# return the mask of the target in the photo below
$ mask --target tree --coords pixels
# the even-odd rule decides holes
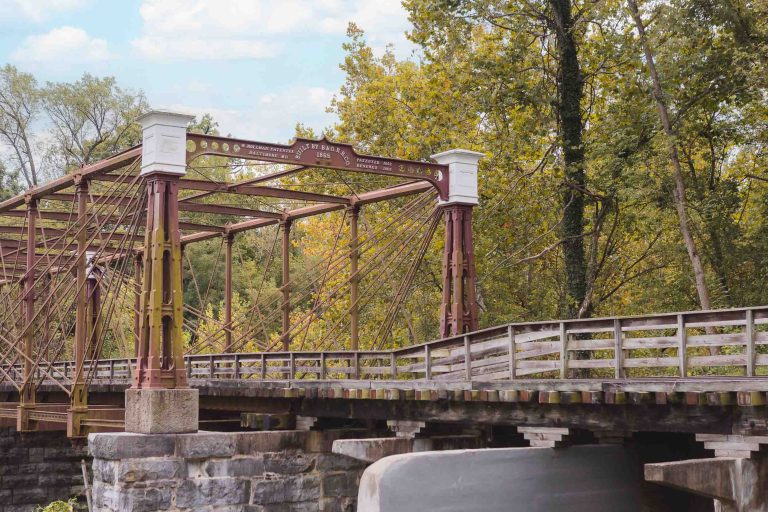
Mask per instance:
[[[32,126],[40,111],[41,105],[41,97],[35,78],[30,74],[21,72],[11,65],[7,65],[0,69],[0,140],[9,150],[10,155],[7,159],[12,167],[12,172],[20,174],[25,180],[27,187],[39,185],[39,173],[35,157],[35,142]]]
[[[697,246],[689,226],[689,217],[686,202],[686,192],[675,136],[670,119],[660,78],[656,69],[654,56],[646,38],[644,25],[637,6],[634,0],[626,0],[637,30],[653,85],[653,95],[657,105],[660,119],[666,138],[669,153],[669,157],[673,167],[675,188],[673,198],[679,221],[679,226],[693,270],[699,302],[702,309],[711,309],[711,303],[704,269]]]
[[[27,187],[32,187],[78,167],[92,163],[141,142],[141,133],[134,120],[149,108],[143,93],[120,88],[113,77],[99,78],[86,73],[80,80],[70,83],[48,83],[42,88],[31,74],[22,72],[9,64],[0,69],[0,142],[7,149],[5,161],[6,180],[20,175]]]
[[[69,169],[90,164],[127,147],[140,143],[141,139],[140,129],[135,123],[135,119],[149,108],[142,92],[134,92],[117,87],[114,77],[98,78],[86,73],[78,81],[71,83],[49,83],[41,92],[44,109],[51,123],[53,136],[56,142],[53,148],[53,161],[57,168],[63,167]]]

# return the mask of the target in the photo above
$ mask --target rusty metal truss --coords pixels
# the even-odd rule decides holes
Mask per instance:
[[[13,388],[0,407],[0,422],[12,419],[20,432],[66,424],[70,437],[81,437],[96,429],[116,429],[122,424],[122,408],[89,402],[88,385],[100,375],[105,354],[134,360],[128,374],[135,387],[185,387],[188,381],[184,358],[206,353],[302,349],[313,320],[342,294],[351,301],[344,317],[325,334],[332,337],[335,329],[346,329],[350,346],[325,346],[337,350],[360,350],[360,311],[372,291],[388,278],[388,268],[397,258],[405,266],[388,314],[368,349],[381,348],[443,216],[447,219],[448,238],[444,279],[448,287],[442,314],[442,335],[459,334],[477,326],[469,207],[442,207],[436,199],[447,200],[449,173],[448,165],[360,155],[349,145],[322,140],[297,139],[288,146],[198,134],[186,134],[187,173],[183,176],[141,172],[142,146],[137,146],[0,202],[0,380]],[[268,262],[281,259],[282,283],[270,311],[256,300],[247,321],[233,318],[233,270],[239,234],[272,226],[277,230]],[[310,283],[292,281],[290,259],[292,226],[300,220],[336,212],[342,218],[338,233],[329,235],[332,255],[317,263]],[[220,240],[225,279],[222,319],[209,318],[202,309],[209,284],[198,278],[184,248],[208,240]],[[387,223],[359,236],[358,220],[366,205],[397,200]],[[44,381],[58,387],[61,403],[39,403],[36,392]],[[183,303],[183,286],[196,289],[201,307],[197,309]],[[311,304],[305,317],[296,318],[291,304],[300,301]],[[203,320],[217,327],[207,339],[195,333]],[[265,326],[273,315],[281,331],[272,337]],[[350,240],[340,243],[342,230]],[[317,291],[322,288],[329,290],[322,298]]]

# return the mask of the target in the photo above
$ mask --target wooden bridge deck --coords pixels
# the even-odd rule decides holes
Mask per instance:
[[[190,384],[201,391],[201,415],[234,418],[241,412],[282,410],[309,416],[366,419],[408,419],[495,424],[534,424],[582,426],[630,430],[668,430],[722,433],[749,432],[753,435],[768,435],[766,397],[768,390],[768,307],[581,320],[509,324],[410,347],[383,351],[273,352],[186,355],[185,362]],[[130,385],[134,359],[107,359],[94,362],[94,379],[89,382],[92,410],[87,421],[94,426],[118,429],[124,390]],[[67,384],[73,380],[74,363],[65,360],[37,370],[46,373],[38,390],[41,402],[33,413],[36,420],[54,423],[66,423]],[[18,395],[12,381],[0,381],[0,418],[15,418]]]

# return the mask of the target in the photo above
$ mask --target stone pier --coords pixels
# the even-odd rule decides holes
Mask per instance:
[[[41,432],[25,433],[23,437],[14,429],[4,428],[0,430],[0,512],[32,512],[39,506],[44,506],[53,501],[63,500],[82,495],[84,489],[81,466],[81,460],[89,460],[87,449],[83,447],[74,447],[62,432]]]
[[[360,477],[367,464],[349,457],[331,453],[332,442],[339,438],[360,436],[360,431],[322,431],[220,432],[201,432],[189,434],[92,434],[89,438],[89,448],[93,458],[93,492],[94,510],[99,512],[160,511],[231,512],[238,511],[261,512],[296,511],[353,512],[356,508],[357,491]]]

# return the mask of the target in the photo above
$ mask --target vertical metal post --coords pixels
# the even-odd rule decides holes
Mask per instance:
[[[359,290],[359,278],[358,273],[359,251],[358,224],[359,216],[359,206],[352,206],[350,209],[350,276],[349,280],[350,288],[350,319],[351,341],[351,350],[355,351],[359,349],[359,329],[358,325],[359,319],[358,296]]]
[[[50,362],[50,351],[51,347],[49,342],[51,334],[50,331],[50,315],[46,314],[44,318],[43,335],[43,342],[46,347],[45,360]],[[50,272],[45,273],[45,281],[44,288],[50,294],[53,288],[52,277]]]
[[[21,313],[22,337],[24,359],[23,364],[23,382],[20,392],[20,401],[17,420],[17,431],[28,431],[32,427],[29,417],[29,411],[34,408],[36,401],[36,391],[33,377],[34,345],[34,323],[35,293],[36,235],[37,201],[33,198],[27,198],[27,227],[26,268],[23,283],[23,305]]]
[[[142,253],[138,252],[135,254],[134,265],[134,357],[136,357],[138,353],[140,330],[141,306],[142,285],[143,265],[143,257]]]
[[[81,178],[76,183],[76,194],[78,213],[77,252],[76,269],[75,325],[74,348],[74,374],[70,408],[68,412],[67,432],[69,437],[82,437],[81,421],[87,412],[88,404],[88,396],[84,378],[86,353],[88,334],[88,322],[87,257],[87,222],[88,181]]]
[[[101,295],[98,281],[94,271],[94,265],[87,265],[86,270],[86,345],[91,350],[91,354],[86,354],[86,358],[90,360],[97,359],[95,352],[95,345],[100,336],[101,320],[98,315],[101,305]],[[87,252],[86,259],[89,257]]]
[[[287,219],[281,222],[282,231],[283,235],[282,240],[282,297],[283,301],[282,306],[282,331],[281,338],[283,349],[286,352],[290,350],[290,267],[289,263],[290,251],[290,240],[291,220]]]
[[[224,237],[225,239],[225,274],[224,307],[225,341],[224,352],[227,353],[231,351],[232,339],[232,334],[231,330],[232,324],[232,300],[233,296],[232,283],[232,263],[233,265],[232,253],[234,238],[234,234],[230,233],[226,233]]]
[[[144,271],[142,283],[140,338],[137,356],[137,369],[134,373],[134,389],[180,388],[187,388],[187,375],[184,362],[182,329],[183,325],[183,303],[181,269],[181,246],[178,222],[178,174],[155,172],[147,175],[147,213],[145,238]]]
[[[472,229],[472,204],[452,204],[445,207],[445,245],[443,263],[443,302],[441,306],[440,335],[446,337],[476,330],[478,326],[478,315],[476,299],[476,275]]]

